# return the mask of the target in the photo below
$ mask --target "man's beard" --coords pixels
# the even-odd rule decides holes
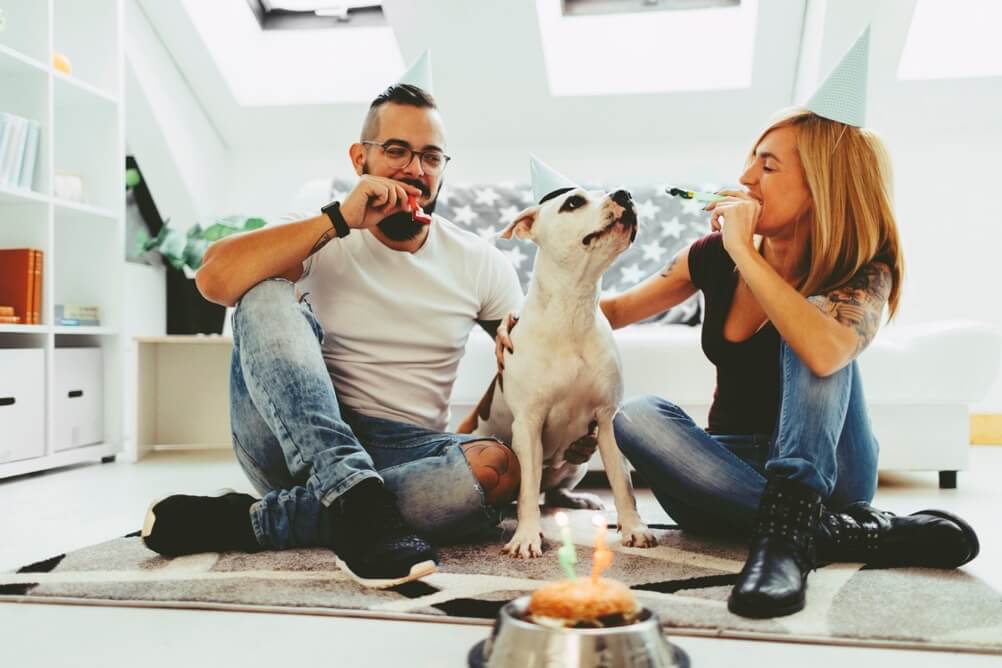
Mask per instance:
[[[404,242],[414,239],[425,226],[423,223],[413,220],[411,211],[401,211],[389,215],[377,224],[381,232],[392,241]],[[431,215],[436,207],[438,193],[445,181],[439,183],[439,188],[434,199],[422,207],[425,213]],[[425,184],[417,180],[402,179],[403,182],[421,189],[423,194],[427,195],[427,188]],[[362,169],[363,174],[369,174],[368,165],[364,163]]]

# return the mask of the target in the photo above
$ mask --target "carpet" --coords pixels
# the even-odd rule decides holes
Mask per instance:
[[[532,560],[516,560],[498,552],[515,527],[512,519],[505,520],[496,533],[478,542],[440,547],[440,571],[425,579],[386,591],[364,589],[336,568],[333,553],[322,548],[251,554],[209,553],[166,560],[145,548],[137,533],[52,558],[0,576],[0,601],[222,609],[490,624],[504,603],[563,575],[556,556],[559,532],[550,514],[544,515],[545,556]],[[607,535],[616,557],[607,575],[630,584],[642,604],[656,611],[670,635],[692,635],[1002,654],[1002,593],[962,570],[906,569],[871,570],[855,563],[826,566],[810,575],[807,608],[792,616],[769,620],[748,620],[729,613],[725,601],[747,552],[742,544],[687,534],[670,525],[652,525],[660,544],[652,550],[620,547],[616,531]],[[581,576],[589,572],[594,531],[588,511],[569,512]]]

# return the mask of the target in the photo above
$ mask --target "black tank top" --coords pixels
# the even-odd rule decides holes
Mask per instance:
[[[714,232],[694,242],[689,249],[688,264],[693,284],[704,293],[705,307],[701,336],[702,350],[716,368],[716,386],[709,415],[708,431],[715,434],[772,434],[776,421],[780,399],[779,334],[770,321],[748,339],[737,343],[726,341],[723,334],[724,323],[732,303],[739,276],[731,259],[723,247],[722,233]]]

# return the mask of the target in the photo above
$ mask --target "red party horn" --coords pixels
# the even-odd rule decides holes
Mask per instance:
[[[425,214],[421,207],[417,204],[417,199],[415,195],[408,195],[408,206],[412,214],[412,220],[427,225],[432,222],[432,218],[427,214]]]

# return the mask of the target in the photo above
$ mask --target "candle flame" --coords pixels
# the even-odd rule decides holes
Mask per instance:
[[[561,527],[565,527],[569,525],[569,520],[567,514],[563,512],[557,512],[555,515],[555,520],[557,524]]]
[[[605,528],[607,527],[607,521],[605,517],[601,513],[597,513],[592,516],[592,522],[596,527]]]

